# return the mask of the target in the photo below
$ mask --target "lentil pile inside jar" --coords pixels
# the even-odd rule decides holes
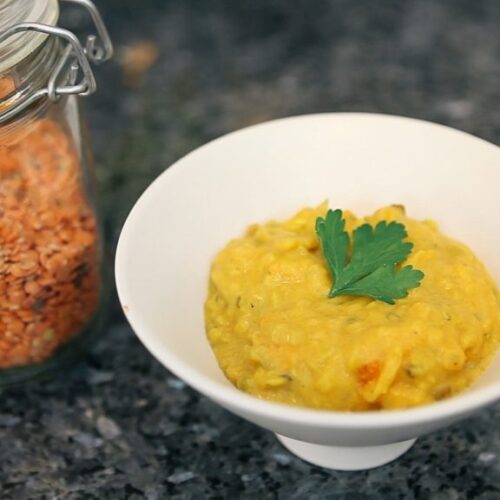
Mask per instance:
[[[99,254],[95,215],[87,200],[83,187],[80,160],[67,133],[62,125],[47,116],[29,124],[16,140],[0,141],[0,368],[8,368],[40,362],[51,356],[58,347],[79,333],[93,315],[99,299]]]

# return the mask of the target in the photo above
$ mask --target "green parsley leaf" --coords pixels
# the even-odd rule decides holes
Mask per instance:
[[[396,299],[407,297],[409,289],[418,287],[425,274],[409,265],[398,270],[397,265],[405,261],[411,252],[414,244],[404,240],[408,235],[402,223],[381,221],[374,227],[368,224],[363,224],[354,230],[352,252],[349,259],[350,238],[345,229],[345,221],[341,210],[329,210],[324,218],[319,217],[316,221],[316,231],[322,246],[323,252],[334,281],[328,296],[332,298],[341,295],[368,296],[393,305]]]

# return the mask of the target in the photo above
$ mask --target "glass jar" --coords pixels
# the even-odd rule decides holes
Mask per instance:
[[[57,26],[59,15],[58,0],[2,0],[0,4],[0,385],[22,381],[52,370],[71,355],[81,343],[85,333],[95,327],[101,317],[103,292],[102,241],[96,214],[89,149],[80,115],[78,95],[87,95],[95,91],[95,81],[89,62],[101,62],[112,55],[112,47],[105,28],[94,5],[87,0],[66,0],[86,7],[95,23],[97,35],[88,36],[85,49],[72,33]]]

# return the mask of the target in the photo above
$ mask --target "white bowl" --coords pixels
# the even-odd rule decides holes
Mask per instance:
[[[485,263],[496,281],[500,282],[500,233],[496,219],[500,213],[500,148],[476,137],[439,125],[412,119],[382,115],[341,113],[303,116],[274,121],[244,129],[215,140],[182,158],[155,180],[138,201],[124,225],[116,254],[116,277],[119,296],[127,318],[144,345],[166,367],[193,387],[232,412],[276,433],[286,447],[309,462],[336,469],[351,470],[371,468],[392,460],[408,449],[416,437],[450,424],[500,399],[500,354],[482,377],[470,390],[442,402],[407,410],[349,413],[306,409],[268,402],[239,391],[228,382],[219,368],[205,335],[203,309],[211,260],[228,240],[241,234],[250,223],[289,216],[302,206],[315,205],[328,198],[333,206],[366,213],[386,204],[403,203],[412,217],[436,219],[444,232],[467,243]]]

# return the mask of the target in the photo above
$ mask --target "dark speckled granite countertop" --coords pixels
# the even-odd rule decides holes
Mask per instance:
[[[118,50],[114,62],[98,70],[99,92],[87,102],[97,161],[110,255],[127,211],[148,183],[174,160],[208,140],[242,126],[282,116],[312,112],[361,110],[414,116],[452,125],[497,143],[500,138],[500,2],[496,0],[396,0],[364,1],[336,0],[171,1],[161,0],[103,0],[99,2]],[[53,380],[0,391],[0,497],[8,499],[140,499],[180,498],[379,499],[500,499],[500,405],[484,411],[471,419],[421,439],[406,455],[392,464],[371,471],[354,473],[331,472],[304,463],[287,453],[270,434],[230,414],[193,391],[163,369],[136,340],[113,298],[109,324],[79,364]],[[134,87],[122,74],[130,47],[146,39],[159,51],[158,60]],[[68,24],[79,22],[79,15],[67,15]]]

